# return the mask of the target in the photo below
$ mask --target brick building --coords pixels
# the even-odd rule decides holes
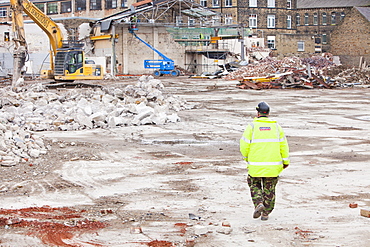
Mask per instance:
[[[343,64],[349,64],[355,66],[359,65],[360,61],[365,61],[369,66],[370,62],[370,7],[354,7],[347,13],[346,17],[331,34],[331,39],[330,52],[334,54],[339,55]]]
[[[370,0],[340,0],[334,1],[321,0],[237,0],[237,11],[235,17],[238,23],[250,28],[254,34],[261,38],[264,38],[266,46],[274,50],[274,54],[283,56],[288,54],[303,55],[314,53],[329,52],[340,54],[353,51],[345,49],[341,50],[336,48],[340,44],[340,40],[336,39],[332,48],[331,35],[334,31],[337,36],[343,22],[350,23],[359,23],[366,26],[369,21],[362,15],[356,15],[347,21],[346,17],[350,12],[352,16],[359,11],[357,7],[366,6],[370,6]],[[359,46],[369,40],[369,36],[363,35],[358,35],[357,41]],[[225,8],[215,7],[213,3],[219,0],[208,0],[212,2],[210,9],[217,10],[223,12]],[[352,60],[346,58],[343,62],[347,63]],[[358,22],[353,18],[359,18]],[[366,49],[359,49],[364,52]]]

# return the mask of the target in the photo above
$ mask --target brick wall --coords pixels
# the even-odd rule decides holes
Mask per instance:
[[[331,47],[330,52],[341,57],[341,61],[343,65],[358,66],[360,59],[362,56],[370,65],[370,21],[365,18],[356,8],[353,8],[343,22],[332,32],[331,39]]]

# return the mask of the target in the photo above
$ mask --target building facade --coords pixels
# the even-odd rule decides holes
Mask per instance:
[[[357,10],[355,10],[356,6],[370,6],[370,0],[340,0],[336,1],[320,0],[193,0],[198,4],[211,10],[216,11],[221,14],[212,16],[212,26],[233,25],[252,30],[248,33],[255,38],[261,39],[265,42],[258,42],[258,45],[270,48],[275,56],[281,56],[291,55],[304,56],[314,53],[330,52],[334,54],[348,57],[344,61],[353,65],[360,55],[367,54],[366,41],[368,37],[359,31],[358,39],[354,39],[350,42],[357,42],[361,48],[365,43],[365,49],[343,49],[340,37],[340,30],[350,30],[349,26],[353,23],[362,24],[355,30],[366,30],[369,20]],[[93,22],[126,10],[130,11],[131,7],[149,7],[155,3],[149,0],[140,1],[130,0],[31,0],[34,4],[57,23],[61,23],[68,37],[79,39],[92,36],[89,32],[89,25]],[[2,27],[0,34],[0,46],[7,50],[11,45],[11,11],[9,1],[2,1],[0,5],[0,23]],[[184,18],[173,11],[172,20],[174,26],[179,25],[193,27],[197,21],[190,16]],[[101,56],[109,57],[108,50],[113,47],[107,47],[102,50]],[[149,25],[154,19],[148,18],[141,20]],[[31,43],[36,44],[40,43],[37,37],[33,38],[38,42],[33,41],[30,33]],[[170,0],[156,1],[158,5]],[[179,1],[180,10],[185,1]],[[96,46],[95,51],[99,48],[99,43],[94,41]],[[160,20],[155,24],[160,27]],[[111,46],[112,41],[106,41]],[[112,66],[107,64],[107,69]],[[124,50],[119,53],[125,54]],[[27,15],[24,20],[28,20]],[[360,19],[357,23],[356,18]],[[42,48],[33,48],[37,50]],[[184,64],[188,62],[179,62]]]

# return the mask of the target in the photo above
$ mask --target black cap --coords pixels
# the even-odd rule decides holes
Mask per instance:
[[[265,102],[261,102],[257,105],[256,109],[259,113],[264,114],[269,114],[270,109],[269,105]]]

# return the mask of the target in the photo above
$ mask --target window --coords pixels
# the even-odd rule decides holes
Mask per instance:
[[[322,42],[323,44],[327,44],[327,35],[326,34],[322,34]]]
[[[298,41],[297,43],[298,47],[298,51],[304,51],[304,47],[305,49],[304,45],[304,41]]]
[[[0,17],[7,17],[7,8],[0,8]]]
[[[307,13],[305,13],[304,22],[305,25],[309,25],[309,14]]]
[[[322,14],[322,25],[327,25],[327,16],[325,12]]]
[[[219,25],[220,24],[219,17],[220,16],[213,16],[212,19],[212,24],[215,25]]]
[[[267,3],[267,7],[271,8],[275,8],[275,0],[268,0]]]
[[[105,6],[106,4],[105,8],[108,9],[116,9],[117,7],[117,0],[105,0]]]
[[[296,25],[299,26],[300,26],[300,16],[298,13],[296,16]]]
[[[340,21],[342,21],[344,19],[345,15],[345,13],[343,12],[341,12]]]
[[[275,15],[268,15],[267,18],[267,28],[275,28]]]
[[[121,3],[121,7],[125,8],[128,7],[128,2],[127,1],[129,0],[122,0]]]
[[[71,1],[64,1],[66,2],[61,2],[61,13],[67,13],[71,12]]]
[[[99,10],[103,9],[101,7],[101,0],[90,0],[90,10]]]
[[[249,27],[252,28],[257,28],[257,16],[256,14],[252,14],[250,15],[249,16]]]
[[[336,14],[337,13],[333,12],[331,14],[331,25],[336,25]]]
[[[188,18],[188,26],[194,26],[195,24],[195,19],[193,18]]]
[[[233,24],[233,18],[231,14],[227,14],[229,15],[226,15],[225,19],[225,23],[226,25],[230,25]]]
[[[257,0],[249,0],[249,7],[257,7]]]
[[[44,3],[35,3],[34,5],[43,12],[45,11],[45,7]]]
[[[291,15],[288,15],[287,18],[287,29],[291,29],[292,27],[292,19]]]
[[[183,23],[183,16],[176,16],[176,26],[181,26]]]
[[[315,13],[313,15],[313,25],[318,25],[318,15],[319,14]]]
[[[58,14],[58,3],[54,2],[50,3],[47,3],[47,14]]]
[[[232,0],[225,0],[225,7],[232,7]]]
[[[287,9],[291,9],[292,7],[292,1],[291,0],[287,0]]]
[[[275,36],[267,36],[267,44],[268,48],[273,49],[275,49]]]
[[[76,11],[81,11],[86,10],[86,0],[76,0]]]
[[[207,7],[207,0],[201,0],[200,2],[201,6],[206,7]]]
[[[212,0],[212,7],[219,7],[219,0]]]

